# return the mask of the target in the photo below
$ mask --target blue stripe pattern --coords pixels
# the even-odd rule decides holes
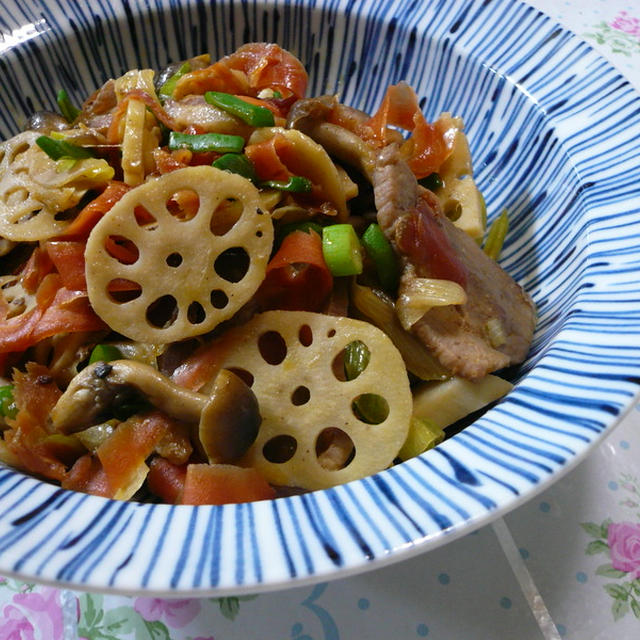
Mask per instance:
[[[490,220],[507,207],[512,227],[502,258],[502,265],[531,293],[538,307],[539,321],[529,359],[509,373],[517,386],[505,400],[435,450],[375,476],[326,491],[245,505],[198,507],[121,503],[65,491],[0,467],[0,573],[99,590],[167,595],[249,593],[357,572],[430,549],[467,532],[527,500],[577,464],[614,425],[638,392],[640,373],[640,99],[623,78],[587,44],[520,0],[273,0],[269,2],[218,0],[0,0],[0,139],[16,134],[34,109],[55,109],[55,92],[63,87],[78,104],[106,80],[133,68],[156,68],[207,51],[216,59],[248,41],[275,41],[299,56],[310,72],[309,95],[338,91],[344,102],[373,112],[389,84],[404,79],[415,87],[429,119],[446,110],[464,118],[474,158],[476,179],[488,202]]]

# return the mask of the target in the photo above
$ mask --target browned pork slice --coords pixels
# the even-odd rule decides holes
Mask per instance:
[[[331,101],[325,97],[317,100],[305,100],[293,107],[290,122],[324,145],[332,154],[362,170],[372,182],[379,224],[398,252],[404,264],[402,280],[421,277],[448,279],[459,283],[466,290],[467,302],[463,304],[431,308],[411,329],[451,373],[470,379],[476,379],[509,365],[519,363],[525,358],[532,339],[535,322],[535,308],[529,296],[496,262],[487,256],[473,239],[454,225],[442,212],[438,198],[431,192],[419,186],[407,163],[400,154],[398,144],[393,143],[377,151],[352,132],[326,121],[329,116]]]

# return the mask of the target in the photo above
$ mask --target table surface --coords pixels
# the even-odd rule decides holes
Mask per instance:
[[[546,491],[503,518],[470,535],[411,560],[350,578],[251,597],[175,600],[82,593],[0,578],[0,640],[222,640],[233,638],[268,640],[402,640],[416,638],[455,640],[612,640],[640,639],[640,405],[637,401],[617,428],[581,465]],[[572,30],[606,56],[640,91],[640,2],[636,0],[528,0],[532,4]]]

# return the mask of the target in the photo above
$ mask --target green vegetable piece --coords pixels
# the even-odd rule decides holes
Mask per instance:
[[[4,385],[0,387],[0,415],[4,417],[15,418],[18,412],[18,409],[15,403],[13,394],[14,390],[13,385]]]
[[[362,251],[359,239],[352,225],[348,224],[337,224],[324,227],[322,239],[323,256],[329,269],[334,276],[348,276],[360,274],[363,269]]]
[[[117,347],[109,344],[99,344],[95,346],[90,355],[89,364],[92,364],[99,361],[108,362],[115,360],[122,359],[123,355]]]
[[[185,61],[174,74],[170,76],[160,88],[157,95],[163,100],[165,100],[172,97],[178,81],[182,76],[191,71],[191,64],[187,61]]]
[[[400,271],[396,254],[391,244],[377,223],[372,223],[366,230],[362,236],[361,241],[365,249],[367,254],[373,262],[382,288],[387,291],[394,291],[398,286]]]
[[[359,340],[348,343],[344,350],[344,369],[346,380],[352,380],[356,378],[365,370],[369,363],[370,359],[370,352],[366,344]]]
[[[187,134],[171,131],[168,146],[170,150],[176,150],[185,148],[194,152],[240,153],[244,146],[244,139],[240,136],[216,133],[196,134]]]
[[[261,187],[270,188],[282,191],[296,193],[309,193],[312,189],[312,184],[310,180],[304,177],[298,176],[292,176],[286,181],[280,181],[270,180],[261,183]]]
[[[434,172],[425,177],[418,180],[418,183],[422,186],[432,191],[435,191],[443,186],[443,181],[438,173]]]
[[[258,179],[253,164],[246,155],[235,153],[227,153],[216,159],[212,164],[212,166],[219,169],[228,171],[239,175],[255,183]]]
[[[64,89],[58,91],[56,100],[60,111],[64,118],[70,123],[76,120],[81,111],[73,105],[67,93]]]
[[[483,249],[486,254],[493,259],[497,260],[502,250],[509,226],[508,212],[505,208],[498,217],[492,224],[487,234]]]
[[[251,126],[258,127],[270,127],[275,125],[274,115],[268,108],[257,105],[251,104],[235,96],[225,93],[209,91],[205,93],[205,99],[208,103],[221,109],[237,117]]]
[[[428,419],[412,417],[408,434],[404,444],[398,453],[398,457],[403,460],[412,458],[434,447],[445,439],[445,434],[444,430]]]
[[[380,396],[376,394],[361,394],[352,404],[352,408],[355,414],[363,421],[370,424],[379,424],[387,418],[389,411],[388,403]],[[365,370],[369,363],[370,359],[370,352],[366,344],[361,341],[357,340],[346,345],[344,352],[344,369],[345,377],[347,381],[355,379]]]
[[[68,157],[76,159],[84,159],[93,157],[93,154],[87,149],[70,143],[63,140],[56,140],[51,137],[43,135],[36,138],[36,143],[52,160],[58,160],[64,157]]]

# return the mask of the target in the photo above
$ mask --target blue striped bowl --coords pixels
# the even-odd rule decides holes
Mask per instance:
[[[5,468],[0,469],[0,574],[97,590],[167,594],[213,594],[253,592],[354,573],[426,551],[471,531],[524,502],[577,464],[617,421],[639,390],[640,371],[640,100],[624,79],[581,40],[518,0],[361,0],[272,0],[268,2],[210,0],[97,0],[91,3],[69,0],[0,1],[0,136],[13,135],[32,110],[52,107],[56,89],[65,88],[77,103],[105,80],[130,68],[155,67],[206,51],[220,57],[246,41],[275,41],[300,56],[311,74],[310,95],[339,90],[345,102],[372,111],[388,85],[403,78],[416,87],[428,118],[446,109],[464,117],[472,147],[477,179],[489,205],[490,218],[506,206],[513,224],[501,263],[533,295],[539,310],[538,326],[529,359],[513,374],[517,387],[504,401],[435,450],[379,474],[329,490],[272,501],[220,507],[196,507],[123,503],[66,491]]]

